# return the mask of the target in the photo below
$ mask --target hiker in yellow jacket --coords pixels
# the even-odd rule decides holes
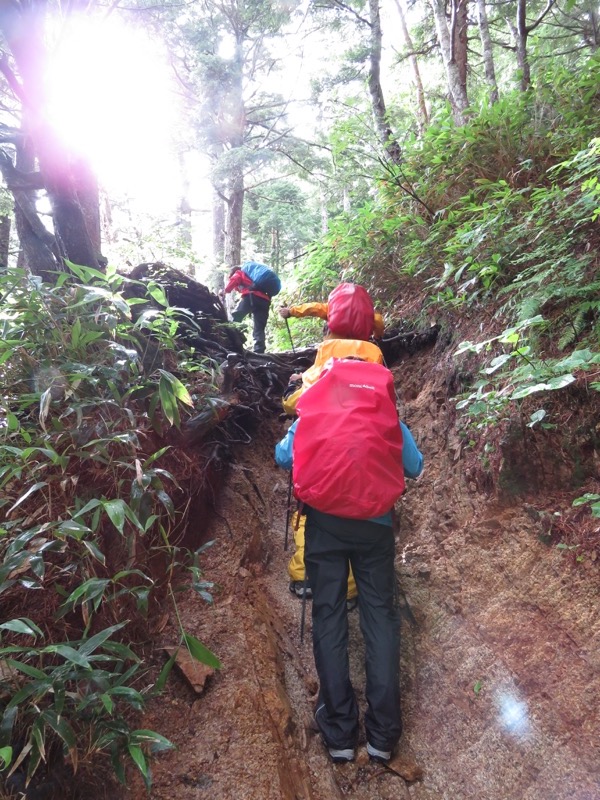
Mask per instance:
[[[364,361],[383,364],[383,355],[379,347],[368,340],[372,335],[381,339],[384,329],[383,317],[374,310],[372,300],[364,288],[355,284],[341,283],[330,293],[327,303],[308,303],[297,306],[280,308],[279,313],[283,318],[315,316],[327,320],[327,332],[324,340],[318,347],[314,364],[300,375],[293,375],[281,401],[286,414],[293,416],[297,402],[303,391],[316,382],[325,364],[332,358],[358,358]],[[295,551],[289,563],[290,591],[301,598],[306,590],[308,598],[312,594],[309,586],[305,584],[304,549],[304,534],[305,518],[297,513],[292,516]],[[349,610],[356,606],[357,588],[350,568],[347,600]]]

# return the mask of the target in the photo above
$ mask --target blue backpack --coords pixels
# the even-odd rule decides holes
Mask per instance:
[[[266,294],[270,297],[273,297],[281,291],[281,282],[277,274],[267,266],[258,262],[252,261],[247,261],[242,264],[241,270],[253,280],[254,288]]]

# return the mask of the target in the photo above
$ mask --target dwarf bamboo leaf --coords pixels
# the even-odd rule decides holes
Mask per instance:
[[[95,279],[105,283],[107,282],[107,278],[104,272],[94,268],[76,264],[65,258],[64,261],[69,270],[72,272],[84,283],[90,282]]]
[[[168,305],[168,300],[166,295],[162,287],[154,282],[150,282],[147,287],[147,290],[151,297],[159,304],[165,307],[169,306]]]
[[[114,704],[110,696],[104,693],[100,695],[100,700],[105,708],[109,715],[113,715],[112,714],[114,708]]]
[[[43,758],[45,761],[45,754],[43,730],[41,730],[41,720],[35,722],[32,729],[29,743],[30,749],[28,756],[27,767],[27,779],[31,780]]]
[[[151,752],[158,752],[170,749],[174,749],[175,745],[165,737],[154,731],[146,729],[138,729],[131,732],[130,737],[130,742],[137,744],[150,743],[150,748]]]
[[[82,542],[83,546],[87,549],[94,558],[104,565],[106,564],[106,560],[104,555],[97,546],[95,542],[88,540],[83,540]]]
[[[39,627],[28,618],[23,617],[11,620],[5,623],[0,624],[0,629],[10,630],[19,633],[30,635],[34,637],[41,636],[43,639],[43,634]]]
[[[143,752],[140,746],[135,744],[130,743],[128,746],[129,753],[132,759],[141,772],[145,782],[147,789],[149,789],[150,777],[149,769]]]
[[[154,453],[145,460],[143,464],[143,468],[146,469],[155,461],[162,456],[166,452],[170,449],[170,446],[165,446]]]
[[[162,373],[159,382],[159,393],[162,410],[169,423],[179,428],[180,418],[176,399],[171,382],[167,379],[164,373]]]
[[[85,506],[75,513],[73,514],[73,518],[81,516],[89,511],[98,507],[102,505],[102,501],[95,499],[88,502]]]
[[[65,660],[82,667],[91,668],[89,660],[79,652],[69,645],[58,644],[48,646],[42,650],[42,652],[55,653],[63,657]]]
[[[13,750],[11,746],[7,746],[3,747],[0,747],[0,768],[4,769],[10,765],[12,758]]]
[[[86,640],[79,649],[79,651],[82,655],[86,656],[90,655],[117,631],[124,627],[127,623],[121,623],[109,627],[103,630]]]
[[[86,533],[90,533],[91,529],[83,524],[75,522],[74,520],[66,520],[58,525],[56,532],[80,540],[84,537]]]
[[[11,507],[6,514],[8,515],[24,502],[24,501],[41,488],[47,485],[47,482],[43,481],[44,482],[37,482],[26,491]]]
[[[12,668],[27,675],[32,678],[42,681],[46,679],[46,675],[43,671],[36,668],[29,664],[12,659],[6,659],[6,664]]]
[[[79,320],[79,316],[75,321],[71,329],[71,343],[74,348],[78,347],[80,337],[82,328],[80,318]]]
[[[177,399],[183,403],[192,407],[194,405],[191,397],[187,389],[180,380],[170,373],[160,368],[159,373],[168,381],[172,388],[174,394]]]
[[[166,492],[162,490],[157,490],[156,495],[160,501],[164,506],[168,513],[170,518],[174,518],[175,511],[173,503],[170,497]]]
[[[47,724],[56,732],[65,743],[69,750],[73,750],[76,745],[77,739],[74,731],[70,724],[63,718],[62,718],[52,710],[47,710],[42,713],[42,717]]]
[[[154,685],[154,689],[156,693],[162,692],[166,684],[168,677],[171,672],[175,662],[177,653],[176,650],[169,658],[161,670],[159,676]]]
[[[184,632],[183,634],[183,638],[188,649],[193,658],[194,658],[198,661],[216,669],[220,669],[222,666],[217,656],[202,644],[198,639],[191,635]]]
[[[17,416],[13,413],[9,411],[6,415],[6,422],[8,430],[12,432],[18,430],[20,426],[19,420]]]
[[[80,602],[89,601],[102,596],[106,588],[110,583],[109,579],[90,578],[75,589],[69,596],[64,605],[73,608]]]
[[[107,501],[102,501],[102,504],[111,521],[120,533],[123,534],[125,521],[125,504],[123,500],[118,499]]]

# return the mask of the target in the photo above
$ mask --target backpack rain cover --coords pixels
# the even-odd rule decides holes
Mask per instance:
[[[329,294],[328,301],[327,324],[331,333],[340,337],[367,340],[372,336],[374,323],[374,307],[371,297],[364,287],[351,283],[341,283]]]
[[[242,264],[241,270],[249,276],[253,282],[256,289],[266,294],[270,297],[276,296],[281,290],[281,282],[277,274],[269,267],[261,263],[253,261],[247,261]]]
[[[298,421],[293,444],[293,476],[295,497],[321,512],[352,519],[367,519],[388,513],[404,491],[404,477],[402,463],[402,436],[396,407],[392,373],[382,365],[354,360],[331,359],[316,383],[303,392],[297,404]]]

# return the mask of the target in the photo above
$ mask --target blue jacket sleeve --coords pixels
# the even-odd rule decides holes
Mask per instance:
[[[423,469],[423,455],[419,450],[411,433],[407,426],[402,422],[399,423],[402,431],[403,443],[403,448],[402,455],[404,472],[407,477],[412,478],[417,478],[421,473]]]
[[[275,459],[277,464],[281,467],[289,470],[292,468],[293,458],[293,440],[298,421],[297,419],[288,430],[285,436],[275,447]]]

